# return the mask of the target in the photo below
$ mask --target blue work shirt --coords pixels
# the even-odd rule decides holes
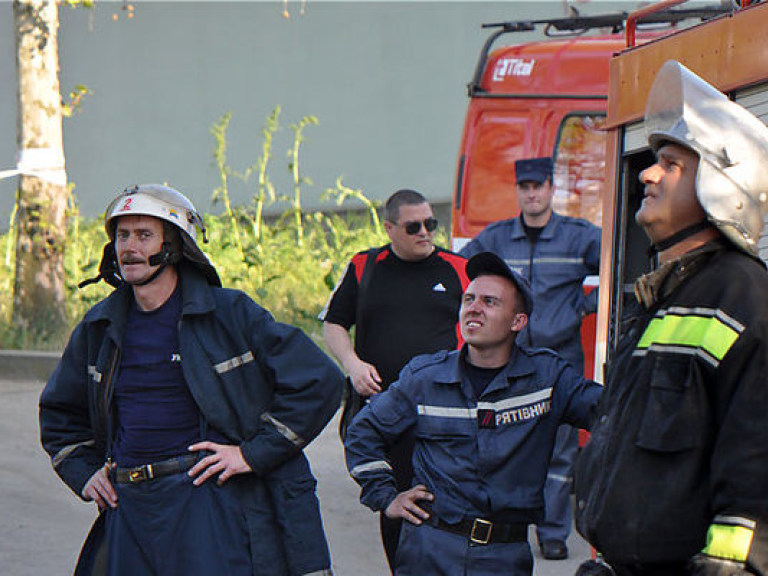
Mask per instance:
[[[375,511],[385,509],[397,495],[390,464],[386,458],[386,446],[401,435],[412,433],[416,439],[413,456],[414,484],[424,484],[433,495],[432,509],[435,516],[451,524],[466,518],[484,517],[509,522],[537,522],[544,506],[542,491],[559,423],[589,428],[592,411],[601,395],[602,386],[585,379],[566,362],[550,350],[527,350],[515,346],[510,360],[477,398],[466,375],[462,357],[466,349],[420,356],[411,361],[401,372],[399,380],[386,391],[373,397],[350,426],[345,444],[348,470],[362,488],[361,502]]]
[[[512,268],[530,281],[534,304],[528,325],[519,337],[520,344],[529,347],[546,347],[557,351],[568,361],[579,369],[583,363],[580,336],[582,316],[596,311],[597,297],[596,291],[586,298],[582,286],[585,277],[599,274],[600,244],[601,229],[586,221],[553,213],[537,241],[532,246],[519,217],[492,223],[459,252],[468,258],[480,252],[489,251],[498,255]]]

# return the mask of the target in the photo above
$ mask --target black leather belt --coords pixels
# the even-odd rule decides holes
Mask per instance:
[[[443,521],[438,518],[432,517],[429,524],[439,529],[467,537],[471,543],[482,545],[493,543],[527,542],[528,536],[528,525],[524,523],[497,523],[481,518],[467,519],[451,524]]]
[[[136,467],[128,468],[117,468],[114,475],[115,481],[122,484],[129,483],[138,483],[187,471],[197,462],[197,455],[186,455]]]

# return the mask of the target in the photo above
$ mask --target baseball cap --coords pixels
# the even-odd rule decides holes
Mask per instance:
[[[552,175],[553,167],[552,157],[543,157],[541,158],[534,158],[518,160],[515,163],[516,182],[519,183],[527,181],[532,181],[540,183],[544,182]]]
[[[525,313],[530,315],[533,307],[533,300],[531,290],[528,281],[522,276],[511,268],[498,256],[491,252],[480,252],[469,259],[466,265],[466,272],[469,279],[473,280],[479,276],[484,275],[489,275],[500,276],[511,280],[523,298],[524,308]]]

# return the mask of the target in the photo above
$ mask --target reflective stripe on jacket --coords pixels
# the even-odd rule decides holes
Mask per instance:
[[[580,532],[609,560],[618,563],[683,562],[702,551],[705,556],[744,563],[755,574],[768,574],[768,418],[768,276],[758,262],[726,245],[706,252],[699,269],[653,307],[641,314],[621,341],[608,376],[606,393],[590,440],[579,458],[576,475],[577,523]],[[682,275],[682,264],[674,274]]]
[[[385,455],[387,443],[404,434],[415,434],[414,460],[414,484],[424,484],[435,496],[432,508],[436,516],[449,523],[465,518],[502,516],[512,521],[536,522],[543,507],[542,491],[557,428],[561,422],[588,428],[591,412],[601,393],[601,386],[583,379],[572,367],[549,350],[532,351],[515,348],[512,359],[477,399],[471,385],[462,375],[460,355],[467,350],[418,356],[404,368],[398,381],[384,393],[374,396],[350,426],[345,444],[347,465],[353,477],[362,487],[361,502],[374,510],[384,510],[396,495],[394,480]]]

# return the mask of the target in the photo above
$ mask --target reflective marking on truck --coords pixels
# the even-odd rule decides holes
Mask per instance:
[[[518,58],[503,58],[498,60],[494,68],[493,77],[493,81],[503,81],[506,76],[531,76],[535,62],[533,59],[528,61]]]

